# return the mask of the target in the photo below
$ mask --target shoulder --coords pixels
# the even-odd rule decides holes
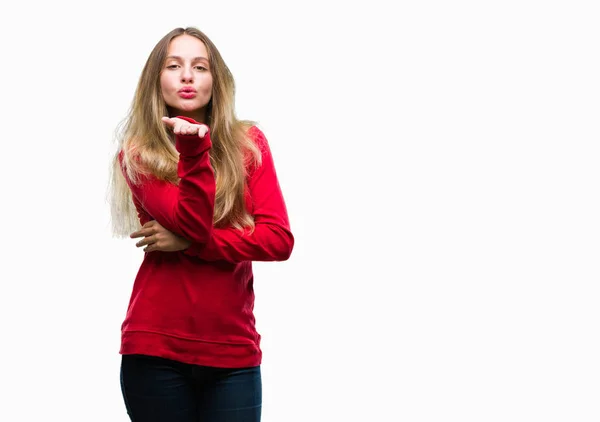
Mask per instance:
[[[132,147],[121,146],[117,154],[117,158],[121,166],[125,167],[133,162],[137,165],[141,165],[141,158],[139,153],[135,151]]]
[[[122,169],[125,170],[127,167],[127,162],[130,157],[125,154],[125,150],[122,148],[120,148],[117,154],[117,159]]]
[[[248,128],[247,133],[248,136],[254,143],[258,148],[261,153],[269,153],[269,149],[270,150],[268,141],[263,131],[255,124]]]
[[[266,138],[264,133],[256,124],[252,124],[247,130],[248,135],[256,142],[266,141]]]

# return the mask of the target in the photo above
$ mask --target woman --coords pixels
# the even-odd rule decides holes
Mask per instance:
[[[195,28],[178,28],[165,35],[153,49],[142,72],[113,164],[111,208],[114,231],[117,235],[143,239],[136,244],[146,252],[136,278],[122,330],[121,388],[128,414],[133,421],[259,421],[261,411],[260,336],[255,329],[252,261],[283,261],[289,258],[294,244],[284,200],[280,189],[268,143],[264,135],[252,122],[237,120],[234,109],[234,79],[217,49],[207,36]]]

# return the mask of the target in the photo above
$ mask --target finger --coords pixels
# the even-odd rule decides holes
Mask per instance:
[[[184,125],[182,128],[182,134],[187,135],[192,135],[195,133],[195,129],[194,125],[190,125],[188,124],[189,125]]]
[[[136,238],[149,236],[155,233],[155,230],[151,227],[143,229],[142,229],[131,234],[130,237],[131,238]]]
[[[174,122],[173,131],[175,134],[180,134],[182,129],[183,124],[179,121]]]
[[[198,136],[201,138],[203,138],[209,130],[208,126],[204,125],[200,125],[198,129]]]
[[[145,252],[152,252],[160,249],[159,248],[157,244],[158,243],[153,243],[142,250]]]
[[[176,121],[174,118],[170,118],[165,116],[161,118],[161,119],[166,126],[173,128],[174,124],[175,126]]]
[[[148,245],[150,245],[156,242],[157,240],[156,236],[148,236],[141,240],[136,243],[136,247],[140,247]]]

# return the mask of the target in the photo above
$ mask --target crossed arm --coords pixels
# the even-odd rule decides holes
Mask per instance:
[[[215,193],[215,182],[214,173],[210,163],[209,152],[212,145],[208,126],[183,118],[163,118],[164,123],[172,128],[175,134],[175,146],[180,155],[177,170],[180,181],[179,186],[151,175],[140,174],[135,182],[128,177],[123,151],[118,155],[126,181],[131,191],[139,215],[150,216],[168,230],[197,242],[207,242],[211,235]],[[139,159],[134,156],[133,160]]]
[[[138,231],[131,234],[131,238],[144,238],[136,243],[136,247],[144,247],[146,253],[159,251],[166,252],[182,251],[186,254],[208,261],[224,260],[233,263],[245,261],[280,261],[287,260],[292,252],[294,241],[290,228],[286,205],[278,181],[269,145],[263,133],[254,126],[250,132],[262,152],[262,164],[250,174],[248,182],[249,193],[252,199],[255,228],[253,232],[241,231],[233,227],[219,228],[212,228],[210,235],[206,241],[198,241],[184,234],[171,230],[156,219],[148,222]]]

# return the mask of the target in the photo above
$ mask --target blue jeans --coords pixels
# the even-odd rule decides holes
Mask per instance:
[[[141,355],[122,355],[120,376],[121,388],[128,415],[133,422],[260,422],[262,399],[262,386],[260,366],[245,368],[218,368],[187,364],[163,358]]]

